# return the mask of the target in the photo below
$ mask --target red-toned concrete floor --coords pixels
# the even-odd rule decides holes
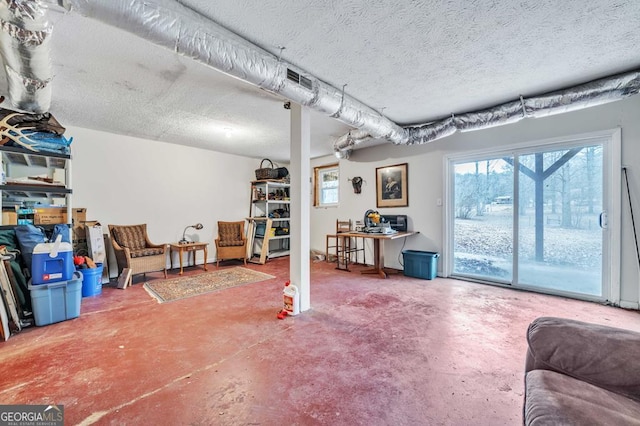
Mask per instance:
[[[312,263],[312,309],[298,316],[276,320],[282,301],[282,287],[289,274],[287,257],[248,267],[271,274],[278,278],[159,305],[143,288],[141,276],[126,290],[105,287],[101,295],[82,299],[80,318],[28,329],[0,345],[0,404],[64,404],[66,424],[197,425],[281,424],[382,425],[521,425],[526,327],[537,316],[553,315],[640,330],[640,313],[596,304],[447,279],[421,280],[395,275],[386,280],[359,274],[357,265],[352,272],[336,271],[331,263]],[[147,279],[162,279],[162,274],[148,274]],[[230,262],[220,267],[235,267],[241,264]],[[201,273],[198,266],[187,273]]]

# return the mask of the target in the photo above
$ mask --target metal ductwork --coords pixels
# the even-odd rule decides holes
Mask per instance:
[[[224,73],[248,82],[292,101],[319,111],[352,126],[366,131],[373,137],[401,141],[405,131],[399,126],[368,106],[344,94],[342,90],[333,87],[245,40],[175,0],[57,0],[60,6],[129,32],[214,68]]]
[[[442,120],[420,126],[405,127],[404,139],[400,141],[393,140],[392,143],[410,145],[428,143],[448,136],[458,131],[462,132],[485,129],[497,126],[514,123],[524,118],[538,118],[572,111],[623,99],[636,94],[640,92],[640,71],[633,71],[600,79],[570,88],[556,91],[530,98],[524,98],[486,109],[452,116]],[[339,158],[348,158],[351,149],[358,144],[372,138],[365,134],[358,134],[358,137],[351,137],[352,132],[339,138],[334,145],[335,154]]]
[[[52,29],[47,21],[46,16],[47,7],[39,0],[3,0],[0,6],[0,52],[2,56],[7,77],[9,99],[14,107],[20,110],[37,113],[48,112],[51,101],[51,88],[49,84],[52,78],[52,72],[49,60],[49,42]]]
[[[527,117],[540,117],[601,104],[633,95],[640,91],[640,72],[636,71],[598,80],[572,88],[525,99],[521,98],[505,104],[474,112],[455,115],[439,121],[419,126],[400,126],[359,101],[234,34],[176,0],[48,0],[49,2],[129,32],[261,88],[328,115],[356,128],[333,143],[337,158],[348,158],[353,147],[370,139],[385,139],[395,144],[411,145],[428,143],[460,131],[478,130],[516,122]],[[0,0],[7,3],[2,5],[2,51],[10,84],[10,98],[19,108],[36,112],[48,110],[50,101],[50,90],[47,84],[51,79],[47,41],[51,31],[46,22],[42,0]]]

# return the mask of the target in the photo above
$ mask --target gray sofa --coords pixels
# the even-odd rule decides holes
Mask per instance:
[[[525,393],[523,418],[525,425],[640,425],[640,333],[627,330],[554,317],[541,317],[531,323],[527,331],[528,349],[526,360]]]

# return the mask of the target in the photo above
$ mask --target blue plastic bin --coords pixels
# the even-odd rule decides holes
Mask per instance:
[[[440,253],[414,250],[403,250],[404,274],[406,276],[430,280],[434,279],[437,275],[437,260]]]
[[[82,272],[74,272],[72,280],[46,284],[32,285],[27,286],[29,287],[34,317],[36,326],[42,326],[80,316]]]
[[[102,281],[103,263],[97,263],[95,268],[86,269],[82,269],[83,278],[82,283],[82,297],[88,297],[97,295],[101,294],[102,290]]]

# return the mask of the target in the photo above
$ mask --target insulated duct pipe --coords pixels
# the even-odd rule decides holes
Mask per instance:
[[[134,34],[235,77],[300,104],[321,112],[368,133],[372,137],[383,138],[398,142],[404,140],[405,130],[376,111],[333,87],[283,61],[272,54],[252,44],[175,0],[57,0],[60,6]]]
[[[16,109],[37,113],[48,112],[51,101],[51,88],[49,84],[52,78],[52,72],[49,60],[49,42],[52,29],[46,19],[46,6],[39,0],[4,0],[0,5],[0,53],[3,59],[7,79],[9,100]]]
[[[514,123],[524,118],[538,118],[585,108],[623,99],[636,94],[640,92],[640,71],[633,71],[600,79],[570,88],[552,92],[538,96],[525,99],[524,98],[486,109],[454,116],[421,126],[406,127],[405,140],[398,141],[392,143],[410,145],[428,143],[448,136],[458,131],[462,132],[485,129],[497,126]],[[354,146],[367,140],[370,136],[359,134],[352,130],[350,133],[339,138],[333,146],[337,157],[342,158],[348,157],[350,151]],[[355,133],[359,136],[351,137]]]
[[[353,147],[371,138],[385,139],[395,144],[424,144],[450,135],[458,131],[472,131],[515,122],[527,117],[541,117],[610,102],[638,93],[640,88],[640,73],[636,71],[598,80],[569,89],[553,92],[537,97],[517,100],[484,110],[449,117],[426,125],[401,127],[371,108],[337,89],[302,71],[234,34],[175,0],[47,0],[65,8],[127,31],[271,92],[326,114],[356,128],[336,141],[334,147],[337,158],[347,158]],[[41,15],[40,0],[5,0],[10,7],[16,7],[22,15],[33,16],[33,26],[41,30],[42,42],[34,41],[39,46],[43,46],[49,31]],[[6,70],[11,80],[15,70],[41,69],[39,64],[48,63],[48,52],[41,48],[30,48],[26,57],[18,65]],[[37,75],[22,78],[22,92],[9,94],[14,101],[29,98],[25,92],[35,93],[34,88],[45,89],[50,77]],[[43,93],[39,96],[30,96],[35,101],[39,101],[32,111],[47,109],[51,98]]]

